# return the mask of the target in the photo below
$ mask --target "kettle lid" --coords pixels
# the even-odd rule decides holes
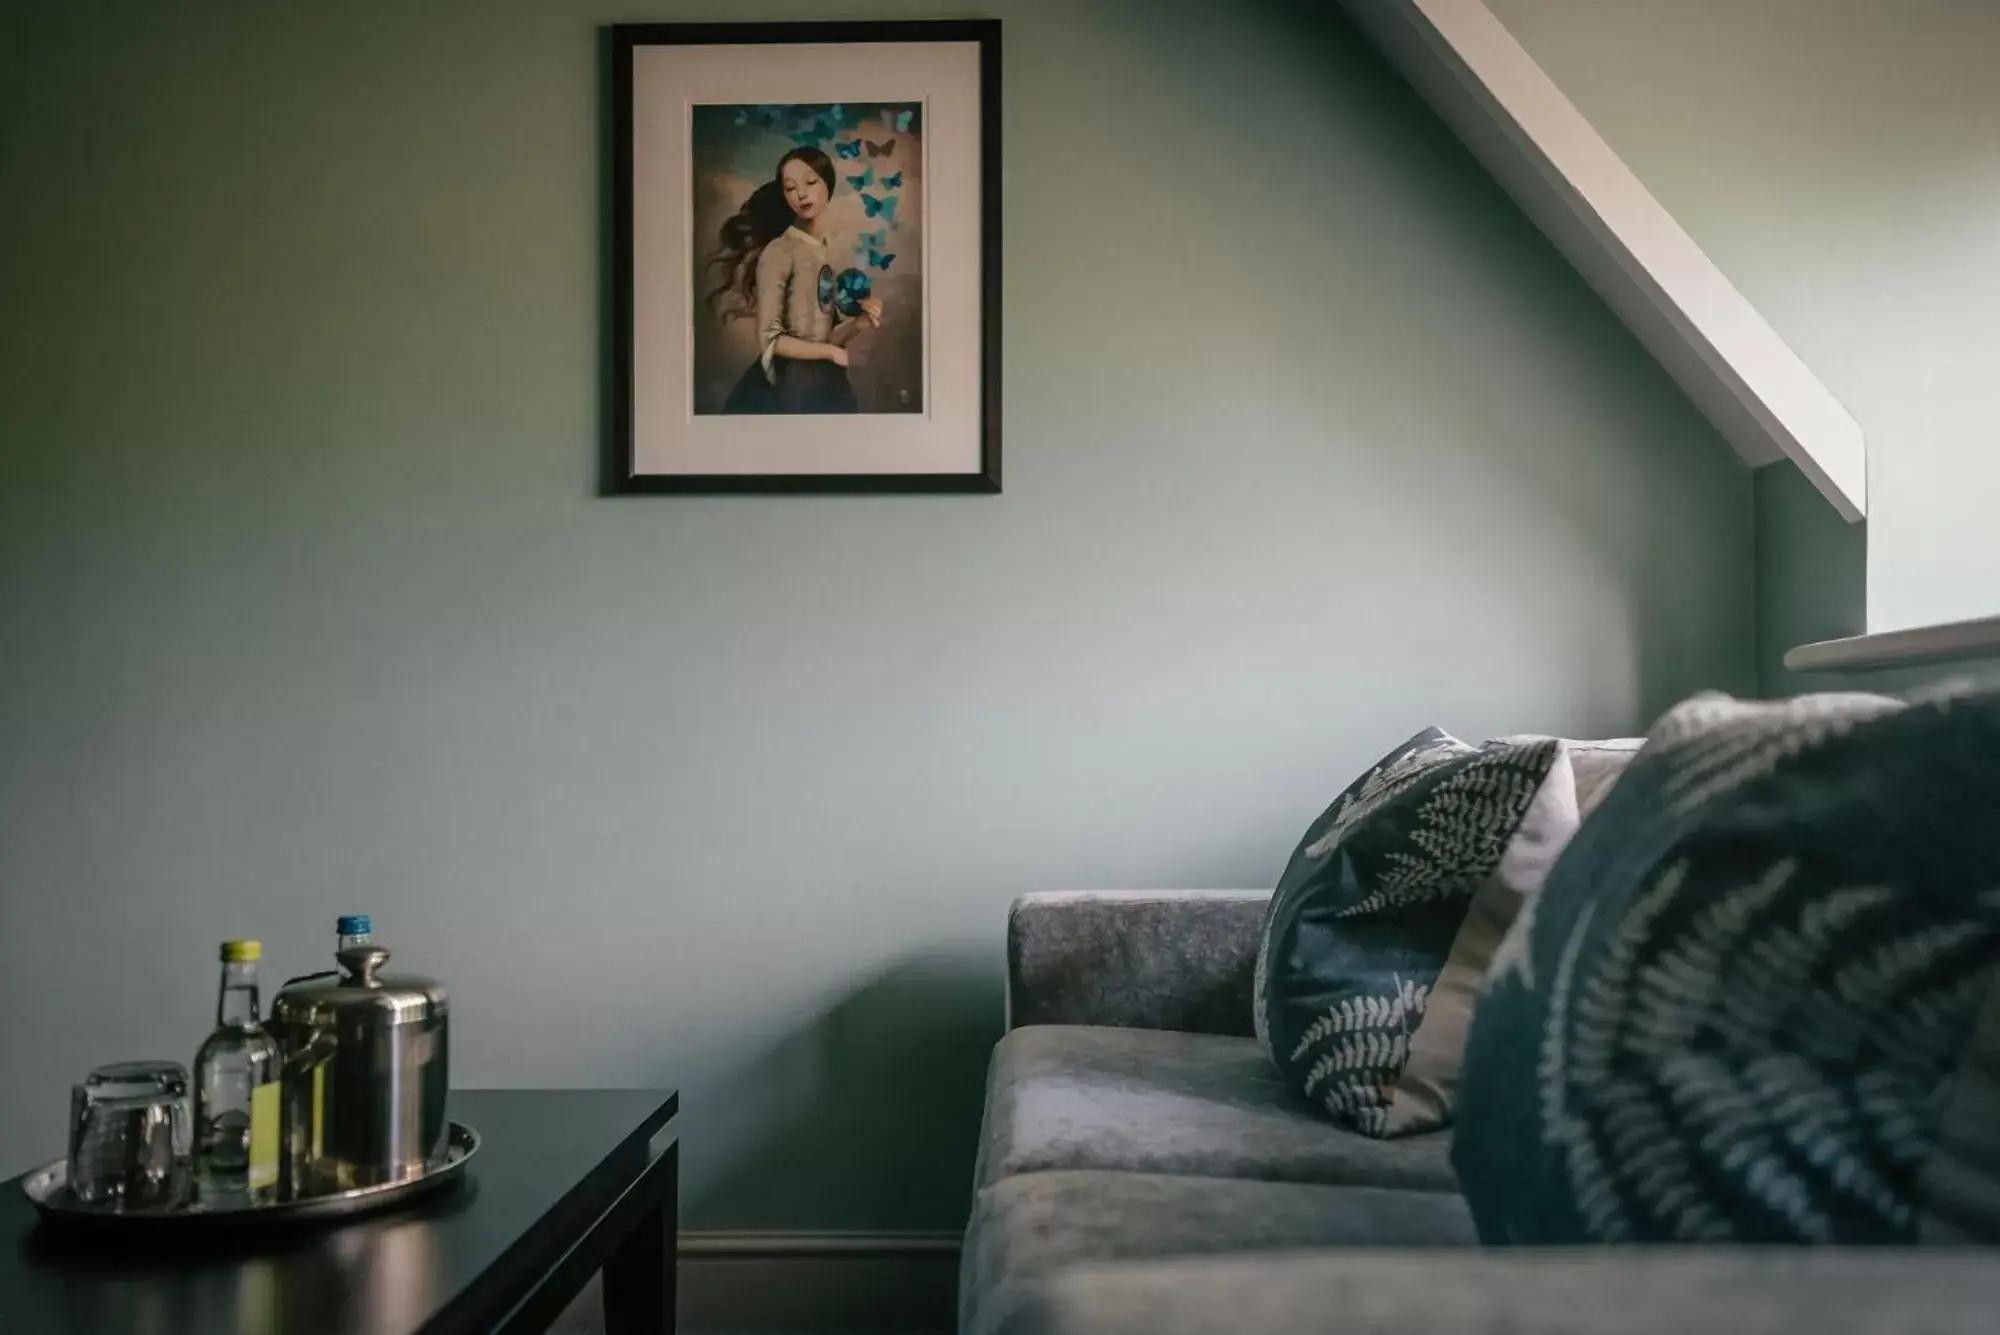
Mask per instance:
[[[320,978],[299,981],[282,988],[272,1004],[273,1019],[306,1023],[331,1019],[335,1012],[350,1016],[369,1012],[373,1023],[394,1025],[424,1021],[448,1013],[446,990],[436,980],[415,976],[390,976],[379,973],[391,954],[381,946],[369,945],[346,948],[335,954],[343,975],[336,980]]]

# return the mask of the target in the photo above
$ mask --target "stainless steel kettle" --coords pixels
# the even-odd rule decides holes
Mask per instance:
[[[430,978],[381,976],[389,951],[373,945],[338,951],[341,977],[297,980],[280,990],[272,1003],[269,1029],[281,1047],[280,1195],[292,1198],[402,1181],[420,1176],[445,1151],[448,1078],[448,1005],[444,989]]]

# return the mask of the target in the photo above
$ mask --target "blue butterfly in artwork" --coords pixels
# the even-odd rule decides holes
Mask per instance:
[[[815,128],[809,128],[793,132],[790,138],[797,144],[803,147],[816,147],[819,143],[821,137]]]
[[[860,175],[847,175],[845,178],[849,185],[857,190],[863,189],[871,184],[874,179],[873,167],[865,169]]]
[[[864,192],[860,197],[864,206],[865,216],[870,218],[881,217],[886,221],[894,219],[899,197],[891,196],[882,199]]]
[[[888,228],[882,228],[872,232],[865,232],[860,234],[857,249],[869,247],[881,247],[887,243]]]
[[[842,159],[858,159],[862,152],[862,141],[858,140],[836,142],[834,147],[837,158]]]
[[[903,172],[899,171],[892,175],[883,177],[881,183],[884,189],[891,190],[899,189],[903,182]]]
[[[867,252],[867,256],[870,266],[887,271],[898,256],[894,253],[885,254],[877,249],[870,247]]]
[[[744,127],[748,125],[750,117],[748,108],[738,108],[734,114],[733,120],[735,125],[739,127]]]
[[[884,108],[881,119],[892,129],[898,132],[907,132],[912,126],[914,115],[913,110],[904,110],[900,112],[891,112]]]

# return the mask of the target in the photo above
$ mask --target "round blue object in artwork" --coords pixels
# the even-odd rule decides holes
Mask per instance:
[[[872,281],[866,273],[857,268],[847,268],[841,272],[835,282],[834,307],[843,316],[851,318],[860,314],[860,303],[869,297],[872,287]]]

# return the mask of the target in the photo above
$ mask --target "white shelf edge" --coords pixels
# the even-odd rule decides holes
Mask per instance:
[[[1801,672],[1842,671],[1911,666],[1984,658],[2000,658],[2000,615],[1822,641],[1795,647],[1786,653],[1782,662],[1787,669]]]
[[[1341,0],[1346,10],[1675,379],[1745,461],[1754,467],[1790,458],[1846,520],[1859,521],[1867,511],[1865,439],[1858,423],[1680,227],[1481,0]]]

